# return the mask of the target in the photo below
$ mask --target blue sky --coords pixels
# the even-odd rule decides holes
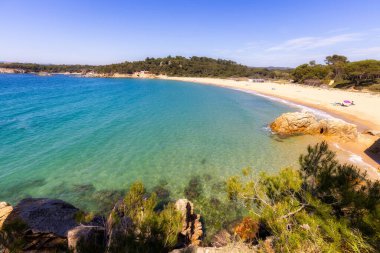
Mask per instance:
[[[0,0],[0,61],[11,61],[44,63],[83,64],[105,64],[171,55],[191,56],[195,55],[229,59],[252,66],[293,66],[313,60],[322,63],[325,56],[336,53],[348,56],[350,60],[355,60],[371,58],[380,60],[380,0],[374,0],[277,0],[232,0],[228,1],[218,0],[126,0],[122,1],[72,0],[59,1],[51,0]]]

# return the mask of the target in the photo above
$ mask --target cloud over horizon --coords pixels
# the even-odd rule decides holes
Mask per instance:
[[[284,42],[276,46],[271,47],[266,50],[269,51],[274,51],[289,50],[287,51],[295,50],[299,50],[312,49],[336,45],[342,43],[354,41],[358,41],[362,40],[362,33],[349,33],[347,34],[342,34],[333,36],[319,37],[303,37],[291,39]]]

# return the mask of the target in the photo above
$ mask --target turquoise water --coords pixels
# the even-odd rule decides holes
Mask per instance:
[[[183,197],[183,189],[192,176],[208,176],[206,181],[224,180],[226,176],[238,173],[243,167],[252,166],[258,171],[275,171],[281,167],[297,164],[298,156],[312,140],[308,137],[298,137],[281,140],[272,137],[265,126],[281,113],[296,110],[285,105],[241,92],[210,86],[181,82],[160,80],[83,78],[64,76],[40,77],[32,75],[0,75],[0,200],[13,203],[27,196],[40,197],[55,197],[70,201],[80,207],[98,209],[96,198],[111,198],[113,191],[126,189],[133,181],[142,180],[150,189],[160,183],[166,185],[172,192],[172,197]]]

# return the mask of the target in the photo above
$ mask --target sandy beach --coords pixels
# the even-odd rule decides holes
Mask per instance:
[[[294,84],[283,84],[264,82],[266,83],[254,83],[246,81],[239,81],[223,79],[209,78],[175,77],[162,77],[171,80],[185,81],[208,84],[247,91],[284,99],[299,104],[322,110],[328,112],[332,115],[350,122],[357,124],[360,130],[370,129],[375,130],[380,130],[380,113],[378,108],[380,108],[380,94],[373,94],[361,92],[356,92],[334,89],[326,89]],[[336,102],[342,102],[345,100],[350,100],[355,102],[355,106],[345,107],[332,105]]]
[[[294,84],[282,84],[266,82],[264,83],[256,83],[245,81],[238,81],[225,79],[209,78],[177,77],[172,77],[160,76],[161,79],[173,80],[199,83],[213,85],[242,91],[255,94],[281,99],[292,102],[299,105],[302,105],[325,112],[329,115],[357,125],[360,133],[369,129],[371,130],[380,131],[380,98],[380,94],[375,94],[334,89],[327,89]],[[353,143],[339,143],[331,142],[336,149],[339,149],[349,154],[353,157],[360,157],[358,161],[352,161],[362,167],[366,167],[369,178],[380,178],[379,168],[379,164],[374,158],[367,155],[365,151],[379,139],[378,137],[360,134],[357,142]],[[333,105],[336,102],[342,102],[348,100],[354,101],[355,105],[347,107]]]

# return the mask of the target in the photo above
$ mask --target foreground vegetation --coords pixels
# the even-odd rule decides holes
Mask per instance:
[[[262,173],[258,175],[250,168],[242,169],[242,175],[231,176],[224,184],[219,182],[212,184],[210,176],[206,175],[192,178],[182,194],[194,203],[194,213],[192,205],[186,204],[186,216],[177,206],[177,202],[188,200],[178,200],[175,204],[164,184],[155,187],[149,193],[140,181],[133,184],[123,199],[118,201],[107,218],[100,218],[108,224],[100,229],[107,230],[106,234],[96,234],[98,239],[85,239],[77,244],[77,252],[166,252],[191,245],[211,246],[221,246],[242,245],[256,252],[376,252],[380,247],[380,182],[367,180],[365,173],[360,172],[355,166],[339,163],[326,143],[321,143],[308,148],[306,154],[299,156],[300,169],[286,168],[273,175]],[[23,240],[29,238],[30,234],[23,235],[26,225],[16,219],[10,223],[6,223],[0,233],[0,251],[2,242],[17,253],[19,249],[25,248]],[[79,211],[75,217],[80,224],[94,225],[95,216]],[[204,224],[195,226],[195,220]],[[204,194],[207,187],[211,195]],[[201,220],[195,213],[201,214]]]
[[[300,156],[300,169],[284,168],[277,174],[272,175],[265,173],[257,175],[249,168],[243,169],[242,175],[232,176],[222,186],[221,190],[227,198],[227,202],[215,196],[207,197],[202,193],[204,186],[194,177],[184,191],[185,196],[201,208],[196,211],[202,214],[206,231],[203,241],[203,246],[214,245],[214,236],[222,229],[230,230],[231,236],[229,243],[238,242],[243,242],[253,249],[260,252],[376,252],[380,247],[380,182],[374,182],[367,179],[366,174],[359,171],[357,167],[347,164],[340,164],[335,157],[335,153],[329,150],[327,143],[323,142],[312,147],[309,146],[306,154]],[[170,203],[158,217],[158,220],[147,220],[143,227],[153,226],[153,231],[159,231],[160,237],[154,236],[154,238],[171,238],[164,241],[172,242],[164,246],[168,250],[170,245],[175,245],[175,236],[167,231],[178,231],[179,227],[177,223],[180,219],[174,215],[170,222],[165,221],[166,213],[176,213]],[[155,195],[142,201],[144,190],[138,190],[137,204],[149,206],[148,210],[153,210]],[[160,230],[154,227],[160,224],[169,224]],[[136,195],[136,185],[129,190]],[[144,250],[145,244],[140,244],[140,250]],[[136,212],[132,211],[131,217],[136,217]],[[132,198],[130,192],[126,199]],[[128,204],[125,206],[135,206],[135,204]]]
[[[329,150],[327,144],[324,142],[308,149],[308,153],[300,157],[300,170],[288,168],[281,170],[278,175],[269,175],[263,172],[259,177],[254,177],[249,169],[244,169],[242,177],[236,176],[229,179],[227,183],[228,194],[231,200],[242,205],[248,209],[250,214],[242,223],[237,231],[241,238],[247,241],[260,244],[263,249],[267,246],[264,241],[271,236],[272,248],[277,252],[374,252],[380,248],[380,182],[370,182],[355,166],[345,164],[341,165],[335,159],[335,154]]]

